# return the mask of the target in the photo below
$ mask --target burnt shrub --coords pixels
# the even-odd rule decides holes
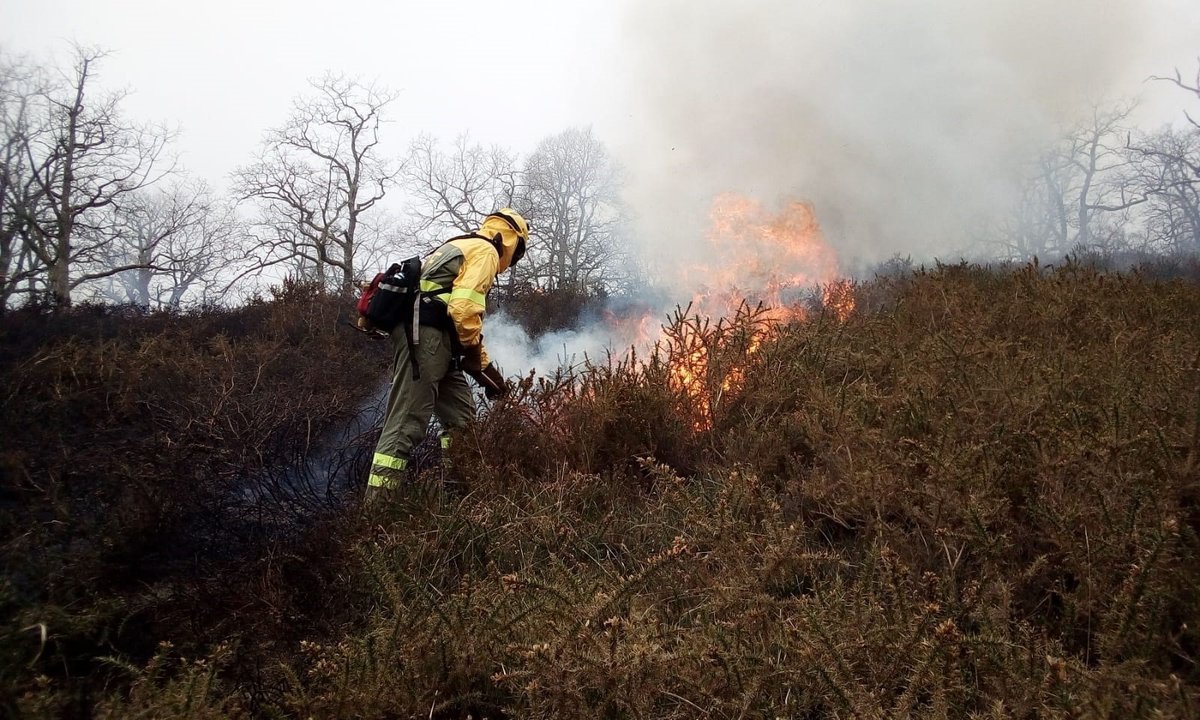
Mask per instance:
[[[634,357],[562,372],[548,378],[526,378],[518,386],[513,396],[499,402],[470,429],[471,443],[455,454],[454,463],[471,482],[494,485],[495,478],[548,476],[567,468],[580,472],[601,474],[615,482],[640,482],[642,461],[651,460],[687,470],[696,467],[698,435],[688,419],[691,414],[679,412],[681,400],[666,380],[669,370],[661,357],[651,357],[645,363]]]
[[[166,637],[179,644],[208,642],[226,607],[253,603],[236,579],[295,522],[294,502],[300,490],[264,470],[292,465],[324,430],[347,415],[374,386],[387,357],[342,324],[348,301],[290,284],[270,299],[239,309],[206,308],[191,312],[148,312],[121,307],[87,306],[55,314],[32,310],[10,312],[0,322],[0,373],[5,391],[0,418],[0,556],[5,572],[4,598],[16,628],[41,628],[45,639],[27,630],[12,651],[31,666],[19,675],[27,679],[38,673],[84,683],[97,656],[117,651],[145,660]],[[310,505],[311,514],[336,511],[332,494],[324,504]]]

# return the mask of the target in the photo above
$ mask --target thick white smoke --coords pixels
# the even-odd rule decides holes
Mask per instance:
[[[943,257],[963,251],[971,240],[965,232],[978,218],[1008,205],[1024,160],[1093,103],[1137,93],[1147,75],[1171,71],[1144,53],[1183,6],[1168,0],[1010,0],[978,4],[959,0],[788,0],[736,2],[725,0],[661,0],[630,4],[622,34],[624,62],[620,154],[628,171],[629,197],[645,242],[676,257],[706,232],[708,203],[716,193],[731,191],[752,195],[769,204],[792,198],[813,202],[827,237],[842,254],[868,261],[898,253]],[[1192,55],[1172,55],[1180,65],[1191,61]],[[1195,28],[1194,9],[1187,20]]]
[[[599,322],[583,322],[580,329],[569,329],[547,333],[534,340],[530,338],[522,327],[503,313],[487,317],[485,339],[491,358],[505,373],[527,375],[532,369],[540,376],[552,375],[558,369],[580,367],[586,362],[604,365],[608,360],[610,351],[617,360],[625,357],[635,339],[622,332],[622,328]]]
[[[1195,65],[1200,9],[1190,0],[1003,0],[986,4],[951,0],[626,0],[624,21],[604,62],[619,67],[614,86],[595,91],[610,112],[605,136],[614,143],[625,170],[628,204],[659,284],[680,285],[655,316],[654,328],[675,302],[686,303],[698,290],[693,267],[708,267],[720,275],[726,254],[707,246],[713,198],[732,191],[763,203],[768,213],[796,200],[812,203],[825,238],[834,246],[846,271],[901,253],[921,259],[977,255],[975,231],[996,215],[1009,212],[1029,160],[1093,108],[1141,93],[1148,76]],[[627,350],[631,340],[600,321],[531,342],[517,325],[497,317],[488,319],[488,342],[505,370],[543,372]],[[800,268],[776,268],[788,277],[807,274]],[[781,258],[770,256],[754,267],[778,265]],[[806,269],[822,282],[827,277],[816,267]],[[727,232],[728,242],[746,242]]]

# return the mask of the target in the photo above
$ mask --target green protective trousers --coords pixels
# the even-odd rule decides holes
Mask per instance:
[[[402,480],[411,449],[425,437],[431,415],[436,414],[445,433],[464,427],[475,415],[474,401],[464,373],[454,365],[449,331],[422,325],[416,350],[420,371],[419,379],[413,380],[409,349],[402,330],[398,328],[391,336],[395,349],[392,367],[392,379],[381,436],[376,447],[368,480],[368,498],[379,489],[395,489]],[[443,435],[442,448],[448,447],[448,435]]]

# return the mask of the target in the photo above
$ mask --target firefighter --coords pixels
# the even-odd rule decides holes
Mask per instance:
[[[411,350],[401,327],[390,332],[395,349],[392,367],[393,379],[388,398],[382,433],[374,453],[367,488],[368,501],[398,487],[407,468],[409,451],[424,438],[430,417],[436,413],[442,428],[440,440],[443,451],[449,448],[450,432],[465,426],[474,416],[475,406],[465,375],[473,376],[491,399],[508,391],[503,376],[493,364],[483,343],[482,324],[487,294],[496,276],[518,262],[524,254],[530,231],[524,217],[508,207],[487,216],[476,232],[450,239],[422,261],[418,340]],[[416,356],[415,372],[410,371],[413,351]]]

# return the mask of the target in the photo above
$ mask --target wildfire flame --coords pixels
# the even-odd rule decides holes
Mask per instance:
[[[701,261],[684,268],[683,278],[688,285],[697,289],[691,305],[698,315],[722,322],[748,307],[761,307],[745,354],[754,354],[768,335],[784,324],[804,318],[805,310],[798,304],[803,292],[821,286],[823,306],[843,320],[854,308],[852,285],[839,277],[836,254],[825,240],[811,204],[790,201],[779,212],[771,212],[755,199],[727,192],[713,199],[710,229]],[[735,390],[745,380],[745,367],[729,367],[720,378],[710,378],[710,358],[699,325],[683,325],[681,334],[658,340],[658,346],[669,359],[673,384],[694,403],[696,429],[711,427],[713,390],[718,388],[717,395]]]
[[[711,211],[711,226],[703,255],[706,261],[685,269],[684,278],[688,285],[699,289],[695,302],[698,310],[714,317],[728,317],[744,302],[761,303],[775,312],[775,317],[781,322],[803,316],[795,304],[800,292],[836,280],[838,276],[836,255],[824,239],[811,204],[795,201],[787,203],[780,211],[772,213],[757,200],[732,193],[725,193],[714,198]]]
[[[655,352],[668,363],[670,384],[687,399],[696,430],[711,428],[714,406],[725,395],[736,392],[746,380],[745,358],[756,353],[771,333],[806,316],[805,302],[817,288],[825,312],[842,321],[854,310],[853,284],[840,277],[836,254],[825,240],[811,204],[791,201],[775,212],[754,199],[728,192],[713,198],[709,231],[694,261],[680,268],[680,281],[694,290],[689,309],[664,328],[657,310],[646,307],[607,315],[607,327],[613,338],[623,338],[643,359]],[[737,337],[742,366],[723,360],[719,368],[711,356],[713,338],[728,337],[732,324],[751,332]]]

